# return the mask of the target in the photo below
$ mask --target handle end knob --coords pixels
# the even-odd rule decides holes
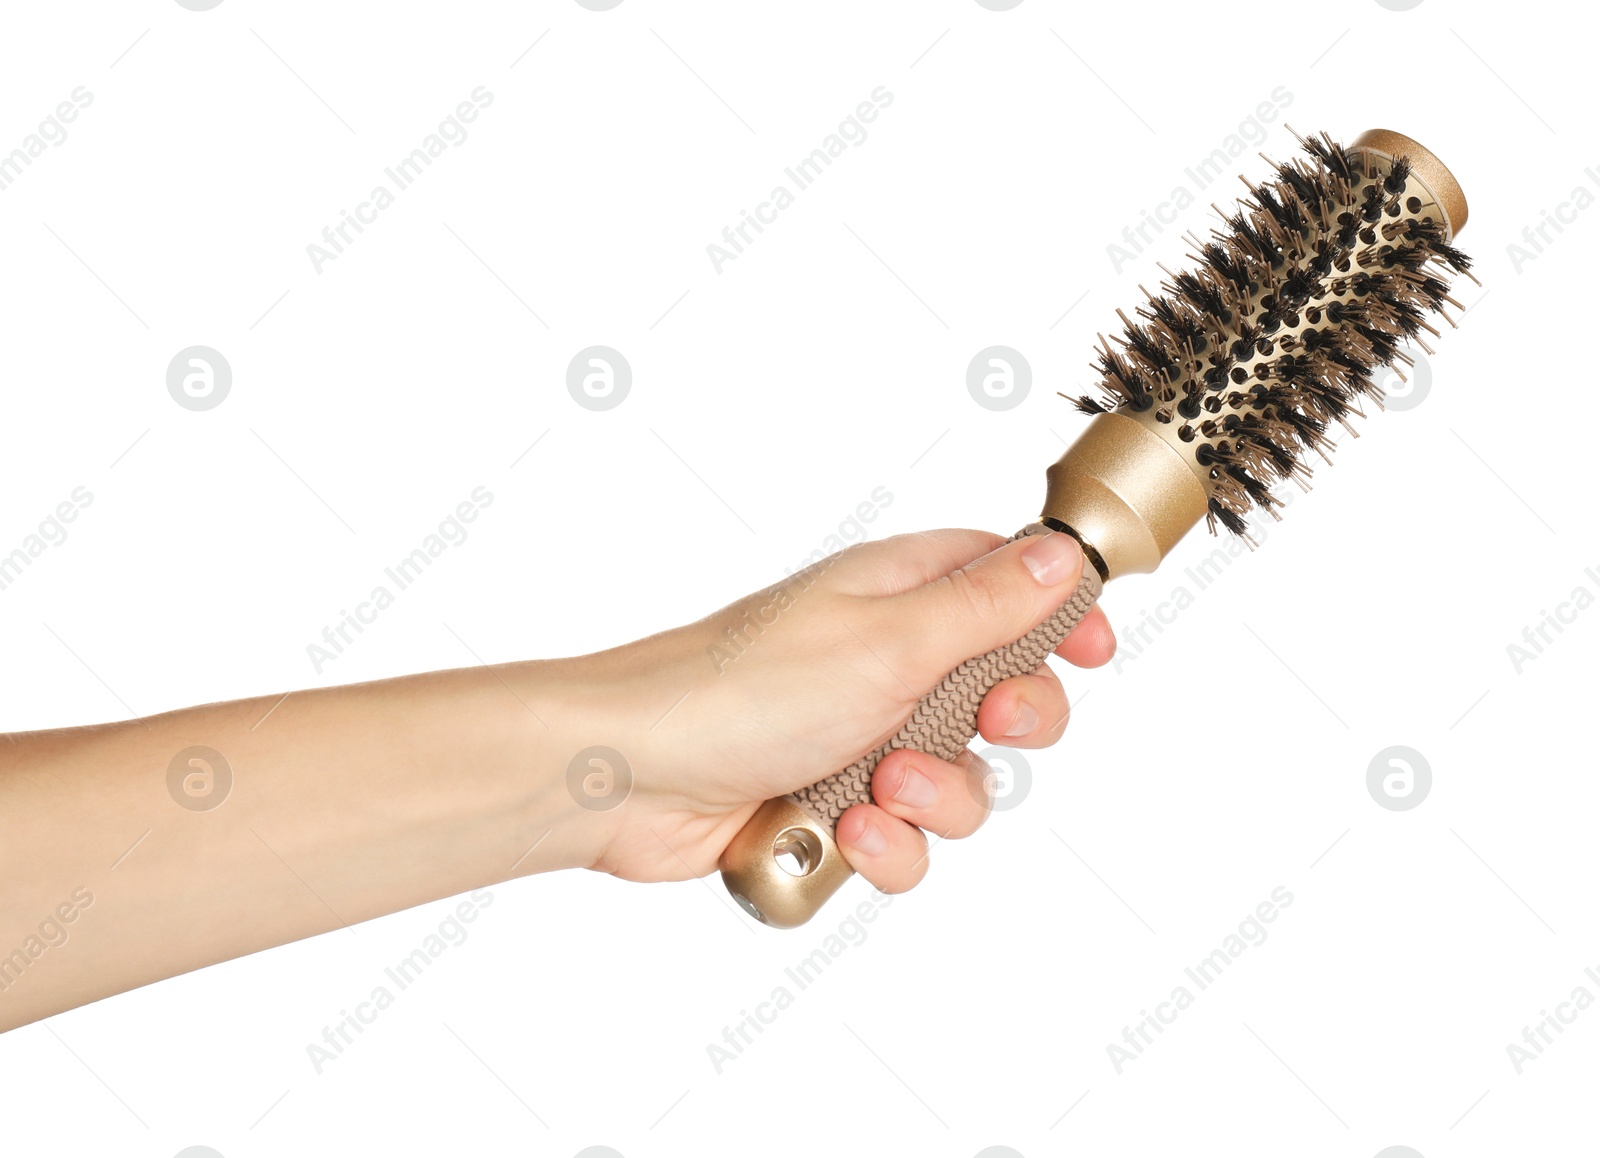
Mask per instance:
[[[792,800],[779,798],[765,802],[726,848],[719,862],[723,881],[736,902],[758,921],[776,928],[795,928],[808,921],[853,873],[833,837],[830,826],[822,824]]]

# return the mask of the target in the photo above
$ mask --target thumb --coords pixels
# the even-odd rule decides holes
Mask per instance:
[[[891,621],[890,637],[899,641],[899,660],[930,684],[962,662],[1019,639],[1050,616],[1074,592],[1086,564],[1081,546],[1071,534],[1051,532],[1041,535],[1031,535],[1005,545],[943,577],[882,601],[884,617]]]

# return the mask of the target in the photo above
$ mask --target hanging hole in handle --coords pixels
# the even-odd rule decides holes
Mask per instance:
[[[795,877],[805,877],[817,869],[822,859],[822,847],[814,834],[806,829],[797,827],[788,829],[779,834],[773,844],[773,856],[780,868],[789,875]]]

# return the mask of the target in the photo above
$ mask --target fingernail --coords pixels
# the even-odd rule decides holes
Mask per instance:
[[[1025,702],[1020,708],[1016,718],[1004,734],[1006,738],[1022,737],[1031,734],[1039,723],[1039,717],[1037,711]]]
[[[1023,551],[1022,559],[1040,585],[1051,586],[1064,582],[1078,567],[1082,552],[1077,540],[1069,534],[1054,532],[1038,538]]]
[[[860,830],[857,836],[848,840],[849,845],[858,851],[873,856],[879,855],[887,849],[887,840],[883,833],[869,821],[863,820],[860,823]]]
[[[902,782],[894,794],[894,800],[908,807],[921,809],[931,807],[937,800],[937,789],[930,779],[906,763]]]

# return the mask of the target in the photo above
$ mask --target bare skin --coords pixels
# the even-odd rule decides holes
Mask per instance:
[[[523,875],[584,867],[636,881],[673,881],[706,874],[759,803],[828,776],[893,735],[918,700],[959,662],[1026,634],[1074,591],[1084,559],[1065,534],[1009,544],[987,532],[947,530],[859,545],[693,624],[591,656],[435,672],[370,683],[189,708],[141,720],[0,737],[0,1031],[224,960]],[[886,893],[911,889],[927,871],[926,830],[957,838],[975,832],[987,815],[981,767],[902,750],[884,760],[873,777],[874,803],[855,806],[839,822],[838,839],[853,868]],[[984,740],[1022,749],[1049,746],[1063,735],[1069,708],[1057,676],[1045,667],[992,689],[978,720]],[[1109,624],[1096,609],[1056,652],[1079,667],[1104,664],[1115,649]],[[577,780],[568,777],[575,755],[596,745],[621,753],[631,774],[631,792],[580,761]],[[209,756],[179,764],[172,791],[168,771],[178,753],[199,745],[221,754],[233,779],[227,792]]]

